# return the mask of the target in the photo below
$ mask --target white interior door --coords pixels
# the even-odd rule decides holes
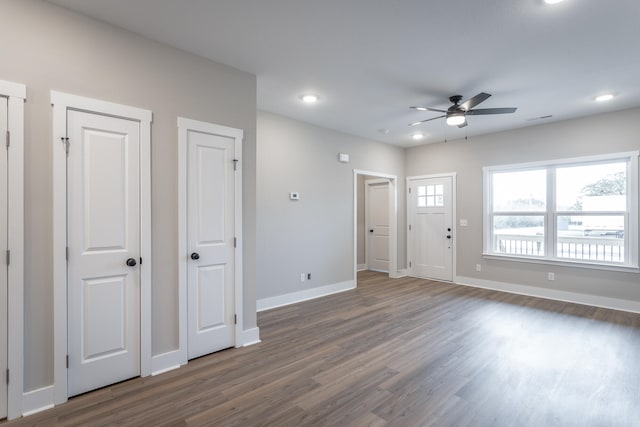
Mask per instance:
[[[389,232],[390,228],[389,223],[389,182],[385,180],[365,180],[366,193],[365,210],[366,216],[365,221],[367,229],[367,244],[366,254],[368,269],[376,271],[385,272],[389,272]]]
[[[211,353],[234,345],[234,215],[234,189],[235,183],[234,160],[234,139],[222,135],[187,129],[187,249],[189,254],[187,271],[188,351],[188,359]]]
[[[8,366],[7,362],[8,350],[7,342],[8,334],[7,324],[8,271],[6,262],[0,262],[0,366],[1,372],[5,372]],[[8,247],[7,223],[8,217],[8,196],[7,192],[8,186],[8,154],[7,150],[3,150],[0,156],[0,251],[5,254]],[[7,134],[8,124],[8,107],[7,98],[0,96],[0,133],[3,137]],[[0,381],[0,418],[7,417],[7,385],[5,381]]]
[[[140,189],[140,122],[70,110],[67,117],[69,144],[67,176],[68,226],[68,395],[71,396],[140,375]]]
[[[411,276],[421,277],[447,281],[453,281],[453,255],[452,176],[409,180],[409,191],[408,204],[409,222],[408,226],[409,272]]]

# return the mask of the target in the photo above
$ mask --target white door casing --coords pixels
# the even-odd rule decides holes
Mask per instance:
[[[8,320],[7,315],[8,289],[7,285],[8,281],[8,265],[4,262],[0,262],[0,369],[3,371],[8,368]],[[1,253],[5,253],[8,249],[8,238],[7,234],[8,212],[7,187],[8,177],[8,151],[3,151],[0,157],[0,249]],[[0,135],[6,135],[8,130],[8,100],[4,97],[0,97]],[[6,417],[7,413],[7,402],[8,388],[6,382],[2,381],[0,388],[0,418]]]
[[[22,404],[24,376],[24,221],[24,105],[26,98],[26,85],[0,80],[0,102],[2,109],[0,121],[2,129],[1,136],[7,138],[6,156],[3,160],[2,175],[3,196],[1,203],[4,217],[2,223],[4,234],[2,245],[7,250],[8,266],[6,262],[2,274],[5,281],[5,301],[1,303],[0,311],[5,322],[6,334],[2,339],[3,354],[6,359],[4,363],[8,369],[9,385],[3,385],[1,403],[3,416],[10,420],[20,417],[23,411]]]
[[[100,338],[82,336],[77,339],[70,336],[70,326],[79,328],[83,326],[77,319],[81,319],[89,331],[108,322],[122,321],[127,316],[138,317],[137,321],[127,318],[126,324],[137,325],[137,373],[142,376],[150,375],[151,357],[151,276],[150,129],[152,113],[148,110],[52,91],[51,96],[54,118],[54,148],[53,152],[54,172],[53,238],[54,302],[54,404],[66,402],[70,393],[78,391],[70,382],[75,374],[69,374],[66,366],[68,350],[76,351],[82,342],[83,355],[92,355],[93,362],[125,354],[133,359],[135,352],[129,341],[130,332],[122,333],[122,328],[111,328],[101,332]],[[88,211],[83,212],[91,234],[87,235],[74,218],[73,209],[79,205],[76,178],[74,171],[78,154],[85,164],[94,160],[95,169],[83,171],[90,181],[82,184],[103,196],[97,200],[87,200]],[[83,272],[75,273],[75,260],[83,251],[103,255],[112,270],[96,271],[84,279],[84,294],[72,292]],[[132,124],[137,129],[103,129],[105,123],[91,123],[83,132],[91,134],[90,150],[79,150],[81,145],[73,131],[77,117],[114,121],[121,125]],[[67,306],[80,299],[86,305],[102,310],[84,314],[72,322],[73,308]],[[92,304],[97,300],[109,300],[112,307],[118,306],[129,314],[115,313],[104,310],[105,304]],[[130,277],[138,277],[137,293],[127,294]],[[132,175],[123,180],[120,174],[116,178],[109,168],[119,168]],[[134,146],[132,133],[137,133],[138,157],[125,148]],[[109,201],[125,193],[127,201],[109,207]],[[104,212],[94,215],[93,210],[108,210],[117,217],[105,219]],[[95,181],[100,172],[110,173],[109,179]],[[119,228],[127,228],[124,238],[113,231]],[[137,264],[132,267],[125,265],[128,258],[134,258]],[[106,230],[94,225],[109,220]],[[69,182],[67,182],[67,147],[69,151]],[[104,165],[97,165],[95,158],[104,157]],[[70,366],[79,355],[70,354]],[[67,200],[67,186],[74,195]],[[68,243],[70,259],[68,266],[66,257]],[[81,242],[81,249],[70,245]],[[118,339],[123,350],[116,350]],[[132,205],[136,204],[137,198],[137,214],[130,213],[136,210]],[[67,134],[67,119],[69,115],[70,125]],[[131,223],[138,223],[137,232]],[[108,142],[116,142],[117,149]],[[135,310],[127,305],[136,305]]]
[[[179,118],[180,194],[180,278],[184,281],[179,288],[187,290],[181,297],[181,345],[184,361],[233,346],[241,346],[242,319],[241,224],[241,153],[243,130],[183,118]]]
[[[138,265],[140,261],[139,156],[140,122],[72,110],[67,115],[69,144],[68,165],[68,317],[69,321],[68,338],[69,361],[68,380],[68,396],[75,395],[140,375],[140,274]]]
[[[409,266],[408,271],[411,276],[447,281],[453,281],[454,261],[454,199],[453,195],[454,185],[454,176],[415,177],[407,179],[409,192],[407,201],[408,223],[408,258]]]
[[[389,201],[388,205],[389,213],[389,277],[394,278],[401,277],[402,273],[397,269],[397,192],[398,186],[397,177],[394,175],[383,173],[354,169],[353,172],[353,283],[357,284],[358,229],[358,176],[361,175],[370,178],[372,177],[386,180],[389,184],[389,189],[388,193]]]
[[[365,233],[366,239],[366,257],[368,269],[381,272],[389,272],[389,233],[390,229],[389,222],[390,217],[389,212],[389,180],[365,180],[365,219],[366,229]]]

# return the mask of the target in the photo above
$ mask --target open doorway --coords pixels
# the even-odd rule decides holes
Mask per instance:
[[[369,171],[354,170],[354,283],[357,283],[357,272],[365,269],[386,272],[392,277],[397,277],[397,176]]]

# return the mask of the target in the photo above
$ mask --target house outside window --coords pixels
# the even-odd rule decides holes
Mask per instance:
[[[500,166],[484,167],[484,255],[529,261],[557,263],[591,267],[633,269],[638,269],[638,152]]]

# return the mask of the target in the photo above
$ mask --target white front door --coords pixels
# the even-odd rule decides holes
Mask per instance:
[[[84,112],[69,110],[67,117],[67,134],[69,138],[69,148],[67,168],[68,252],[68,396],[75,395],[140,375],[140,168],[140,122]]]
[[[186,130],[187,147],[187,236],[188,264],[187,271],[188,358],[190,359],[233,346],[235,341],[234,336],[234,247],[235,243],[234,228],[235,215],[234,202],[235,176],[234,167],[234,139],[224,135],[191,129]]]
[[[8,332],[7,325],[8,267],[6,262],[0,262],[0,368],[1,372],[6,372],[7,366],[8,347],[7,344]],[[8,246],[7,226],[8,214],[8,196],[7,192],[8,178],[8,151],[4,149],[0,155],[0,253],[6,253]],[[0,133],[3,137],[7,134],[8,124],[8,107],[7,98],[0,96]],[[0,418],[7,417],[7,385],[5,381],[1,381],[0,390]]]
[[[408,229],[408,243],[409,275],[419,277],[448,281],[453,281],[453,231],[452,198],[453,178],[449,176],[441,177],[414,179],[409,179],[408,216],[409,220]]]
[[[384,272],[389,272],[389,182],[385,180],[365,180],[366,191],[365,195],[366,199],[365,204],[365,221],[367,229],[367,244],[366,249],[368,270]]]

